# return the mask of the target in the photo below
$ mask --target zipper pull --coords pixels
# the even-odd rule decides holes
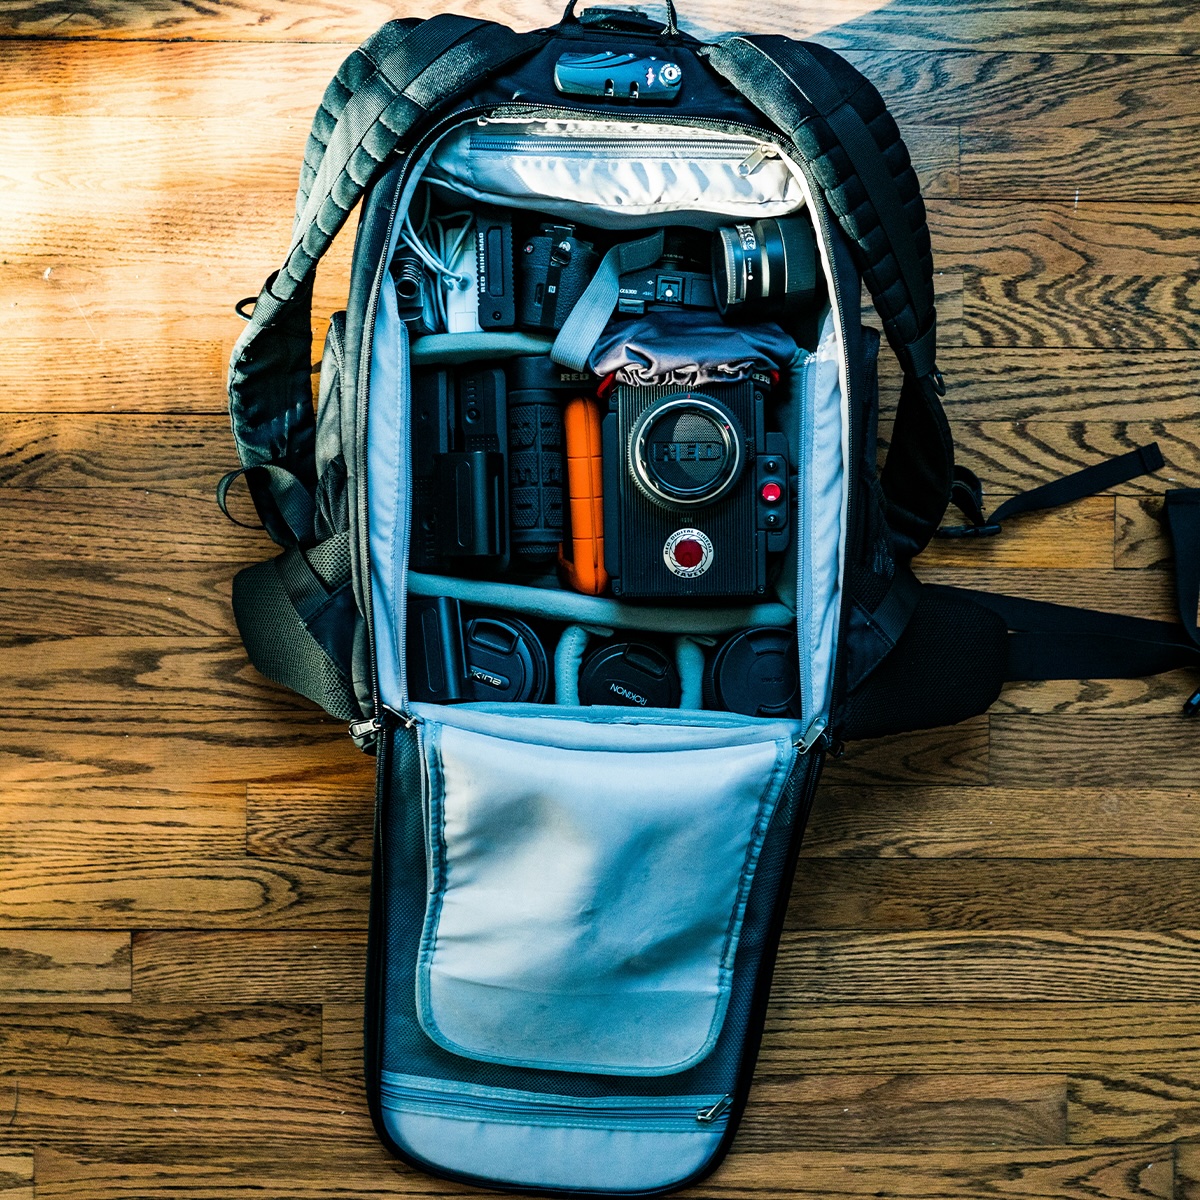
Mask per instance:
[[[800,754],[806,754],[823,736],[828,722],[824,716],[816,717],[803,734],[794,744]]]
[[[384,723],[380,717],[376,716],[349,723],[348,731],[349,735],[360,750],[371,754],[375,753],[376,747],[380,733],[384,730]]]
[[[755,172],[766,159],[778,157],[780,153],[779,148],[772,144],[763,144],[758,146],[751,153],[738,167],[738,174],[743,177],[747,177]]]
[[[726,1095],[710,1107],[698,1109],[694,1118],[700,1123],[712,1123],[729,1111],[732,1106],[732,1099],[731,1095]]]

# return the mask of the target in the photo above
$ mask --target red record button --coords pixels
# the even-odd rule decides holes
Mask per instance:
[[[760,494],[763,500],[768,503],[774,503],[778,502],[782,494],[782,490],[779,484],[775,482],[768,482],[763,485]]]
[[[682,568],[689,569],[698,565],[702,560],[704,553],[703,547],[697,540],[689,538],[683,538],[672,548],[672,555],[676,563]]]

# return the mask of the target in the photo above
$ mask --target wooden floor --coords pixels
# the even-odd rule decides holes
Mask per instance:
[[[334,723],[248,668],[228,608],[232,573],[272,552],[265,536],[224,522],[210,496],[233,457],[222,391],[237,298],[256,291],[288,240],[295,180],[311,113],[339,60],[384,19],[438,8],[340,0],[2,2],[0,13],[0,745],[0,1198],[357,1197],[460,1192],[394,1165],[375,1144],[358,1065],[373,767]],[[1149,682],[1012,686],[987,716],[953,729],[855,746],[827,774],[798,875],[755,1091],[732,1157],[699,1192],[720,1197],[1200,1198],[1200,725],[1179,715],[1194,680],[1171,675]],[[1200,7],[1191,0],[917,0],[739,4],[680,0],[693,29],[736,24],[808,34],[843,50],[878,83],[902,124],[927,191],[938,267],[944,368],[960,457],[998,498],[1156,437],[1167,469],[1051,516],[1026,518],[989,543],[940,545],[925,557],[924,577],[1169,618],[1172,578],[1155,515],[1164,488],[1200,484]],[[459,8],[526,27],[558,18],[551,0],[464,0]],[[349,253],[344,237],[318,287],[318,312],[337,307]]]

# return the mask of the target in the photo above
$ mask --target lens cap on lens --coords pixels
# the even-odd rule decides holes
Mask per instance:
[[[725,642],[713,660],[706,681],[709,699],[716,708],[753,716],[800,718],[801,712],[796,633],[783,628],[760,627],[741,631]]]
[[[516,618],[475,617],[466,624],[465,651],[468,698],[477,701],[524,701],[538,703],[545,698],[549,677],[548,660],[542,644],[530,628]]]
[[[681,696],[680,680],[673,662],[656,647],[635,643],[620,643],[601,648],[588,657],[581,670],[579,681],[579,699],[581,705],[615,705],[662,708],[678,708]]]

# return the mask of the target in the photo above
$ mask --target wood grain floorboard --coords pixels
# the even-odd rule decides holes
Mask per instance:
[[[0,1005],[15,1002],[88,1002],[119,1003],[128,1002],[131,994],[131,938],[125,932],[72,930],[54,931],[40,929],[30,931],[0,930]]]
[[[889,932],[785,931],[775,976],[773,996],[780,1003],[872,1002],[877,1003],[1009,1002],[1200,1001],[1200,935],[1194,932],[1098,931],[1058,932],[1040,929],[1009,931],[899,931]]]
[[[153,1080],[161,1075],[178,1075],[193,1080],[215,1073],[252,1074],[260,1071],[310,1073],[321,1069],[322,1033],[321,1013],[318,1005],[228,1005],[205,1003],[190,1007],[183,1005],[122,1004],[96,1008],[43,1003],[29,1003],[0,1008],[0,1077],[52,1075]]]
[[[34,1200],[34,1183],[35,1157],[32,1153],[22,1154],[0,1154],[0,1197],[4,1200]]]
[[[344,932],[298,931],[141,932],[133,936],[133,1000],[138,1003],[243,1003],[258,1002],[300,1004],[361,1001],[365,971],[365,920]]]
[[[847,787],[831,785],[818,791],[801,852],[801,863],[810,858],[853,858],[875,863],[887,859],[943,859],[1012,858],[1026,861],[1098,858],[1095,875],[1103,877],[1109,860],[1125,856],[1163,863],[1162,870],[1169,876],[1173,864],[1163,860],[1192,859],[1200,842],[1200,787],[1155,790],[1121,787],[1062,788],[1054,792],[1051,804],[1044,789],[997,786],[965,787]]]
[[[762,1078],[801,1073],[892,1073],[909,1078],[926,1073],[1042,1073],[1127,1075],[1177,1069],[1181,1063],[1194,1062],[1200,1049],[1200,1009],[1188,1002],[1072,1002],[884,1004],[809,1004],[773,1003],[768,1014],[759,1071]],[[351,1059],[343,1037],[343,1062]]]
[[[251,784],[245,789],[246,850],[253,857],[314,865],[366,865],[370,863],[373,845],[374,789],[368,786],[324,787],[314,783],[289,785]]]

